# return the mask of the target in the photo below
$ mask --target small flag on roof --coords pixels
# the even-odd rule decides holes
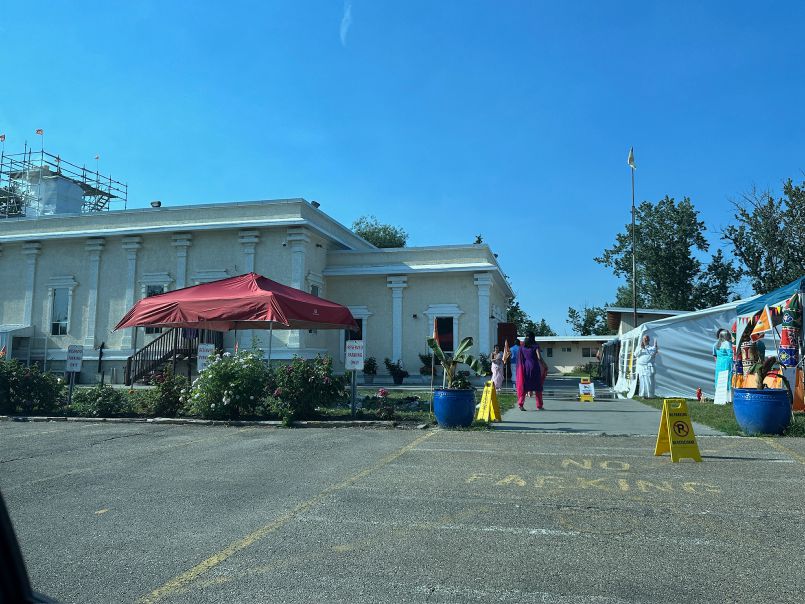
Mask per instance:
[[[630,147],[630,149],[627,161],[628,164],[634,171],[636,168],[634,156],[633,147]]]
[[[43,129],[39,128],[41,129],[36,129],[35,133],[37,134],[35,135],[43,135],[44,133]]]

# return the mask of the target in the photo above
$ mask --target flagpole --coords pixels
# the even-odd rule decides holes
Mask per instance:
[[[633,328],[637,328],[637,307],[636,284],[636,242],[635,227],[636,219],[635,196],[635,169],[633,153],[633,148],[630,150],[629,163],[631,174],[632,203],[631,210],[632,225],[631,229],[632,241],[632,286],[633,308]]]

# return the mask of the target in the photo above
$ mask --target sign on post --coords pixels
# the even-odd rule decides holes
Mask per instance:
[[[590,379],[586,378],[581,378],[579,385],[579,400],[583,402],[594,402],[595,392],[594,385]]]
[[[197,370],[199,374],[204,370],[207,365],[209,357],[214,353],[215,348],[215,344],[203,343],[198,344],[197,357]]]
[[[729,382],[730,372],[726,370],[718,373],[715,393],[714,404],[725,405],[729,400]]]
[[[364,368],[364,351],[365,349],[363,340],[350,340],[346,342],[345,357],[345,369],[350,371],[361,370]]]
[[[68,347],[66,360],[65,371],[68,372],[80,372],[81,370],[83,358],[83,346],[79,345],[69,345]]]

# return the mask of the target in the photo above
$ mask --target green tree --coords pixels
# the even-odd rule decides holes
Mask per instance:
[[[533,332],[537,336],[551,336],[556,334],[545,320],[544,318],[537,322],[533,321],[529,315],[521,308],[518,301],[514,298],[512,298],[507,309],[507,322],[516,324],[518,335],[523,335],[529,332]]]
[[[739,260],[739,270],[750,279],[755,293],[762,294],[788,283],[801,275],[805,266],[805,182],[795,186],[790,179],[784,184],[782,197],[776,199],[768,192],[759,192],[755,190],[743,195],[741,201],[735,202],[737,224],[726,227],[722,232],[722,239],[731,244],[733,255]]]
[[[568,307],[568,322],[571,326],[574,332],[579,335],[610,335],[615,333],[607,326],[606,312],[605,308],[595,306],[589,307],[584,305],[580,311],[572,307]]]
[[[363,216],[354,221],[352,225],[353,232],[379,248],[396,248],[405,246],[408,238],[408,233],[400,227],[380,223],[376,217],[372,216]]]
[[[640,298],[639,305],[644,307],[689,310],[695,307],[695,284],[702,265],[694,255],[694,250],[707,251],[708,244],[704,236],[705,228],[704,222],[699,220],[699,213],[687,197],[678,203],[672,198],[667,196],[655,204],[644,200],[636,209],[636,280]],[[631,288],[632,258],[631,224],[618,234],[614,245],[594,261],[612,268],[616,276],[627,278]]]
[[[738,283],[739,273],[731,262],[725,258],[720,248],[712,257],[710,262],[698,277],[694,290],[695,308],[705,308],[718,305],[729,301],[734,292],[734,286]]]

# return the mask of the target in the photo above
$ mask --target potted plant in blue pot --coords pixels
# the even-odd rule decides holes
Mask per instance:
[[[748,435],[765,434],[782,434],[791,422],[792,414],[792,396],[789,382],[783,374],[783,368],[776,356],[757,362],[751,367],[750,372],[757,378],[757,388],[735,388],[733,399],[733,410],[737,421],[742,430]],[[786,388],[772,388],[767,386],[765,382],[767,377],[779,377]]]
[[[471,425],[475,414],[475,392],[469,381],[466,373],[457,370],[459,365],[465,364],[477,373],[481,373],[482,369],[479,361],[467,352],[474,345],[471,337],[463,338],[458,347],[452,355],[444,353],[435,338],[428,338],[426,342],[444,369],[444,388],[435,389],[433,401],[434,411],[438,424],[443,427],[466,427]]]

